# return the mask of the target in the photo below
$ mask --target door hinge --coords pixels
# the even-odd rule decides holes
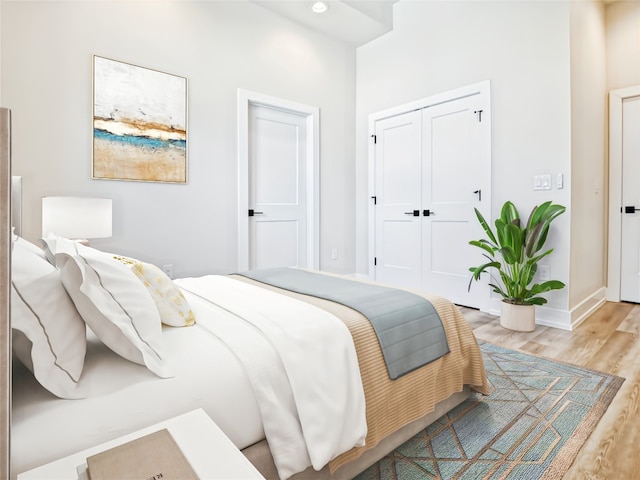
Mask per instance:
[[[478,115],[478,121],[480,122],[482,121],[482,117],[483,109],[474,111],[475,112],[473,113]]]
[[[377,264],[377,257],[374,257],[374,266],[378,265]]]
[[[378,204],[377,203],[377,197],[375,196],[371,196],[371,197],[373,200],[374,205]]]
[[[371,137],[373,138],[374,142],[375,145],[377,142],[377,136],[374,134],[372,134]]]

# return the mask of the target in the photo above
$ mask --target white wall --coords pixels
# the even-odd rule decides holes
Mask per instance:
[[[613,90],[640,85],[640,1],[619,1],[610,3],[606,7],[607,65],[607,78],[608,90]]]
[[[536,1],[498,2],[491,1],[419,2],[402,0],[395,5],[393,31],[357,49],[356,86],[356,146],[357,272],[367,274],[367,201],[368,143],[367,120],[370,114],[383,109],[484,80],[490,80],[492,90],[493,212],[496,216],[504,201],[512,199],[525,216],[535,204],[550,200],[569,207],[571,187],[571,124],[569,3],[561,1],[545,2]],[[558,219],[549,237],[549,245],[556,250],[549,261],[551,277],[568,283],[569,277],[570,211]],[[565,175],[565,189],[533,192],[533,175],[550,174],[554,177],[560,173]],[[550,310],[566,311],[568,304],[568,288],[548,295]]]
[[[571,118],[572,125],[571,214],[571,270],[569,286],[569,309],[582,309],[598,298],[604,298],[604,287],[606,283],[606,238],[607,232],[606,207],[607,203],[606,168],[606,149],[605,145],[607,109],[606,68],[606,42],[604,5],[598,1],[583,1],[571,3],[571,97],[572,101]]]
[[[354,151],[355,49],[298,26],[251,2],[139,1],[115,2],[1,2],[1,31],[2,101],[13,110],[13,145],[14,173],[24,177],[24,236],[32,241],[40,237],[40,198],[47,195],[111,196],[114,207],[114,235],[111,239],[92,242],[97,246],[158,264],[173,263],[176,277],[236,270],[237,138],[236,96],[238,87],[321,108],[321,268],[345,273],[354,271]],[[93,54],[188,77],[188,185],[95,180],[91,179],[92,58]],[[339,248],[339,260],[330,260],[330,249]]]

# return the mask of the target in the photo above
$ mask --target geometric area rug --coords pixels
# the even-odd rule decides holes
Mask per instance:
[[[588,438],[623,383],[625,379],[604,373],[508,349],[484,342],[479,342],[482,351],[488,378],[494,389],[487,397],[474,393],[470,398],[360,474],[354,480],[491,479],[560,479],[571,465],[581,447]]]

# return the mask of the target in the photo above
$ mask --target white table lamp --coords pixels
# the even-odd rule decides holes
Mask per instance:
[[[107,238],[112,236],[112,200],[103,198],[77,197],[42,197],[42,234],[44,238],[52,233],[62,237],[78,240],[85,240],[93,238]]]

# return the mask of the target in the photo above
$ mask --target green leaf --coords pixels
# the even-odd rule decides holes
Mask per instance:
[[[555,280],[550,280],[544,282],[540,284],[536,284],[531,287],[531,294],[534,295],[539,295],[537,294],[548,292],[552,290],[556,290],[564,288],[566,286],[563,282]]]
[[[493,243],[495,245],[497,245],[497,241],[487,222],[484,218],[480,211],[476,208],[474,208],[476,216],[478,220],[486,234]]]
[[[508,294],[501,289],[498,285],[491,283],[489,285],[491,288],[492,286],[493,292],[497,293],[503,297],[506,298],[508,297]]]
[[[473,240],[469,242],[469,244],[480,248],[487,252],[492,258],[495,254],[495,248],[485,240],[481,240],[477,241]]]
[[[517,210],[515,206],[512,202],[508,201],[504,203],[502,208],[500,217],[502,221],[506,224],[510,224],[514,222],[514,221],[518,221],[518,225],[520,217]]]
[[[538,240],[542,229],[542,224],[538,224],[529,229],[528,227],[525,240],[525,252],[527,257],[532,257],[536,250],[538,244]]]
[[[479,280],[481,274],[487,272],[489,268],[493,268],[500,269],[501,265],[500,263],[495,261],[490,262],[486,263],[477,267],[470,267],[469,270],[472,274],[469,283],[468,287],[468,291],[470,290],[472,282]]]
[[[504,247],[498,250],[502,256],[506,264],[513,265],[517,262],[517,258],[516,254],[511,247],[507,246]]]
[[[548,201],[538,206],[534,206],[529,216],[527,223],[527,229],[530,229],[541,222],[545,211],[552,202]]]
[[[547,300],[543,297],[535,297],[527,300],[526,303],[534,305],[543,305],[547,303]]]

